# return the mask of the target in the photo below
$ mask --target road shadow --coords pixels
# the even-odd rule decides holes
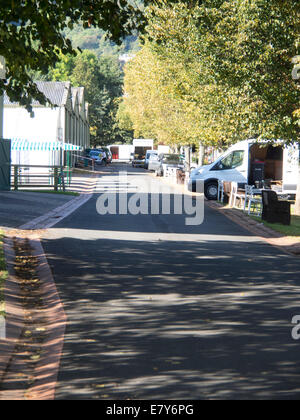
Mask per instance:
[[[237,239],[228,240],[176,241],[137,241],[98,239],[88,240],[62,237],[58,239],[44,238],[43,242],[68,319],[65,343],[56,397],[62,399],[298,399],[300,390],[299,343],[291,338],[291,318],[299,312],[299,260],[282,254],[278,250],[259,242],[241,242]]]

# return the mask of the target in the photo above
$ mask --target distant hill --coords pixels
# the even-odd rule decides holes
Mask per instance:
[[[87,49],[92,51],[99,57],[102,55],[117,55],[117,56],[135,53],[139,50],[138,34],[126,37],[123,42],[121,46],[119,46],[109,40],[105,39],[105,32],[100,29],[91,27],[93,28],[84,29],[79,23],[71,30],[69,29],[65,31],[65,35],[71,40],[74,47],[78,47],[83,50]],[[140,8],[143,8],[144,0],[128,0],[129,3]]]
[[[71,40],[74,47],[78,47],[83,50],[87,49],[92,51],[99,57],[102,55],[120,55],[133,53],[139,51],[139,43],[137,34],[125,38],[121,46],[119,46],[109,40],[105,39],[105,32],[100,29],[96,28],[91,28],[85,29],[80,25],[76,25],[73,30],[65,31],[65,35]]]

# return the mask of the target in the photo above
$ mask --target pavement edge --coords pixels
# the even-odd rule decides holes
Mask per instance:
[[[0,340],[0,385],[4,377],[6,370],[10,363],[14,353],[15,346],[17,345],[25,324],[25,315],[21,299],[21,291],[19,283],[16,277],[14,268],[15,264],[15,252],[12,238],[5,236],[3,241],[4,253],[6,261],[8,276],[5,283],[5,307],[6,317],[5,321],[6,333],[6,340]],[[0,397],[1,395],[1,389],[0,391]]]

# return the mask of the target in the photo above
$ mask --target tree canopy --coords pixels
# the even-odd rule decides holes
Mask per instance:
[[[261,137],[272,140],[280,138],[289,141],[299,140],[299,89],[291,76],[293,67],[292,58],[298,54],[299,40],[299,7],[297,1],[275,0],[208,0],[170,3],[162,0],[147,8],[148,24],[144,47],[127,67],[125,71],[126,107],[132,119],[134,128],[141,133],[151,129],[158,139],[168,139],[168,143],[176,143],[181,137],[181,144],[190,144],[199,141],[208,144],[232,143],[246,138]]]
[[[7,81],[0,81],[0,92],[6,91],[11,100],[19,102],[29,108],[33,97],[45,103],[45,97],[37,91],[36,87],[31,78],[31,71],[45,73],[59,61],[60,53],[67,54],[74,54],[74,50],[71,42],[64,32],[67,28],[73,29],[75,23],[80,23],[84,28],[95,27],[103,29],[113,41],[118,42],[125,36],[132,33],[134,29],[142,30],[145,23],[141,2],[134,1],[114,0],[61,0],[57,1],[41,0],[24,1],[20,0],[2,0],[0,11],[0,55],[5,57],[7,65]]]
[[[118,61],[115,57],[103,56],[99,58],[91,51],[86,50],[74,57],[73,55],[61,55],[61,58],[54,69],[50,72],[49,76],[54,80],[67,81],[71,81],[73,86],[81,86],[85,87],[86,100],[89,104],[89,115],[91,131],[91,143],[94,145],[105,145],[115,141],[127,141],[121,137],[126,134],[123,130],[118,127],[116,116],[118,109],[118,98],[122,97],[123,89],[123,75],[119,65]]]

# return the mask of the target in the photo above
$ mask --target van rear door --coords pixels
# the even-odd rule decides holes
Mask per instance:
[[[287,193],[296,194],[297,188],[298,177],[299,165],[299,145],[293,145],[284,148],[283,159],[283,191]]]

